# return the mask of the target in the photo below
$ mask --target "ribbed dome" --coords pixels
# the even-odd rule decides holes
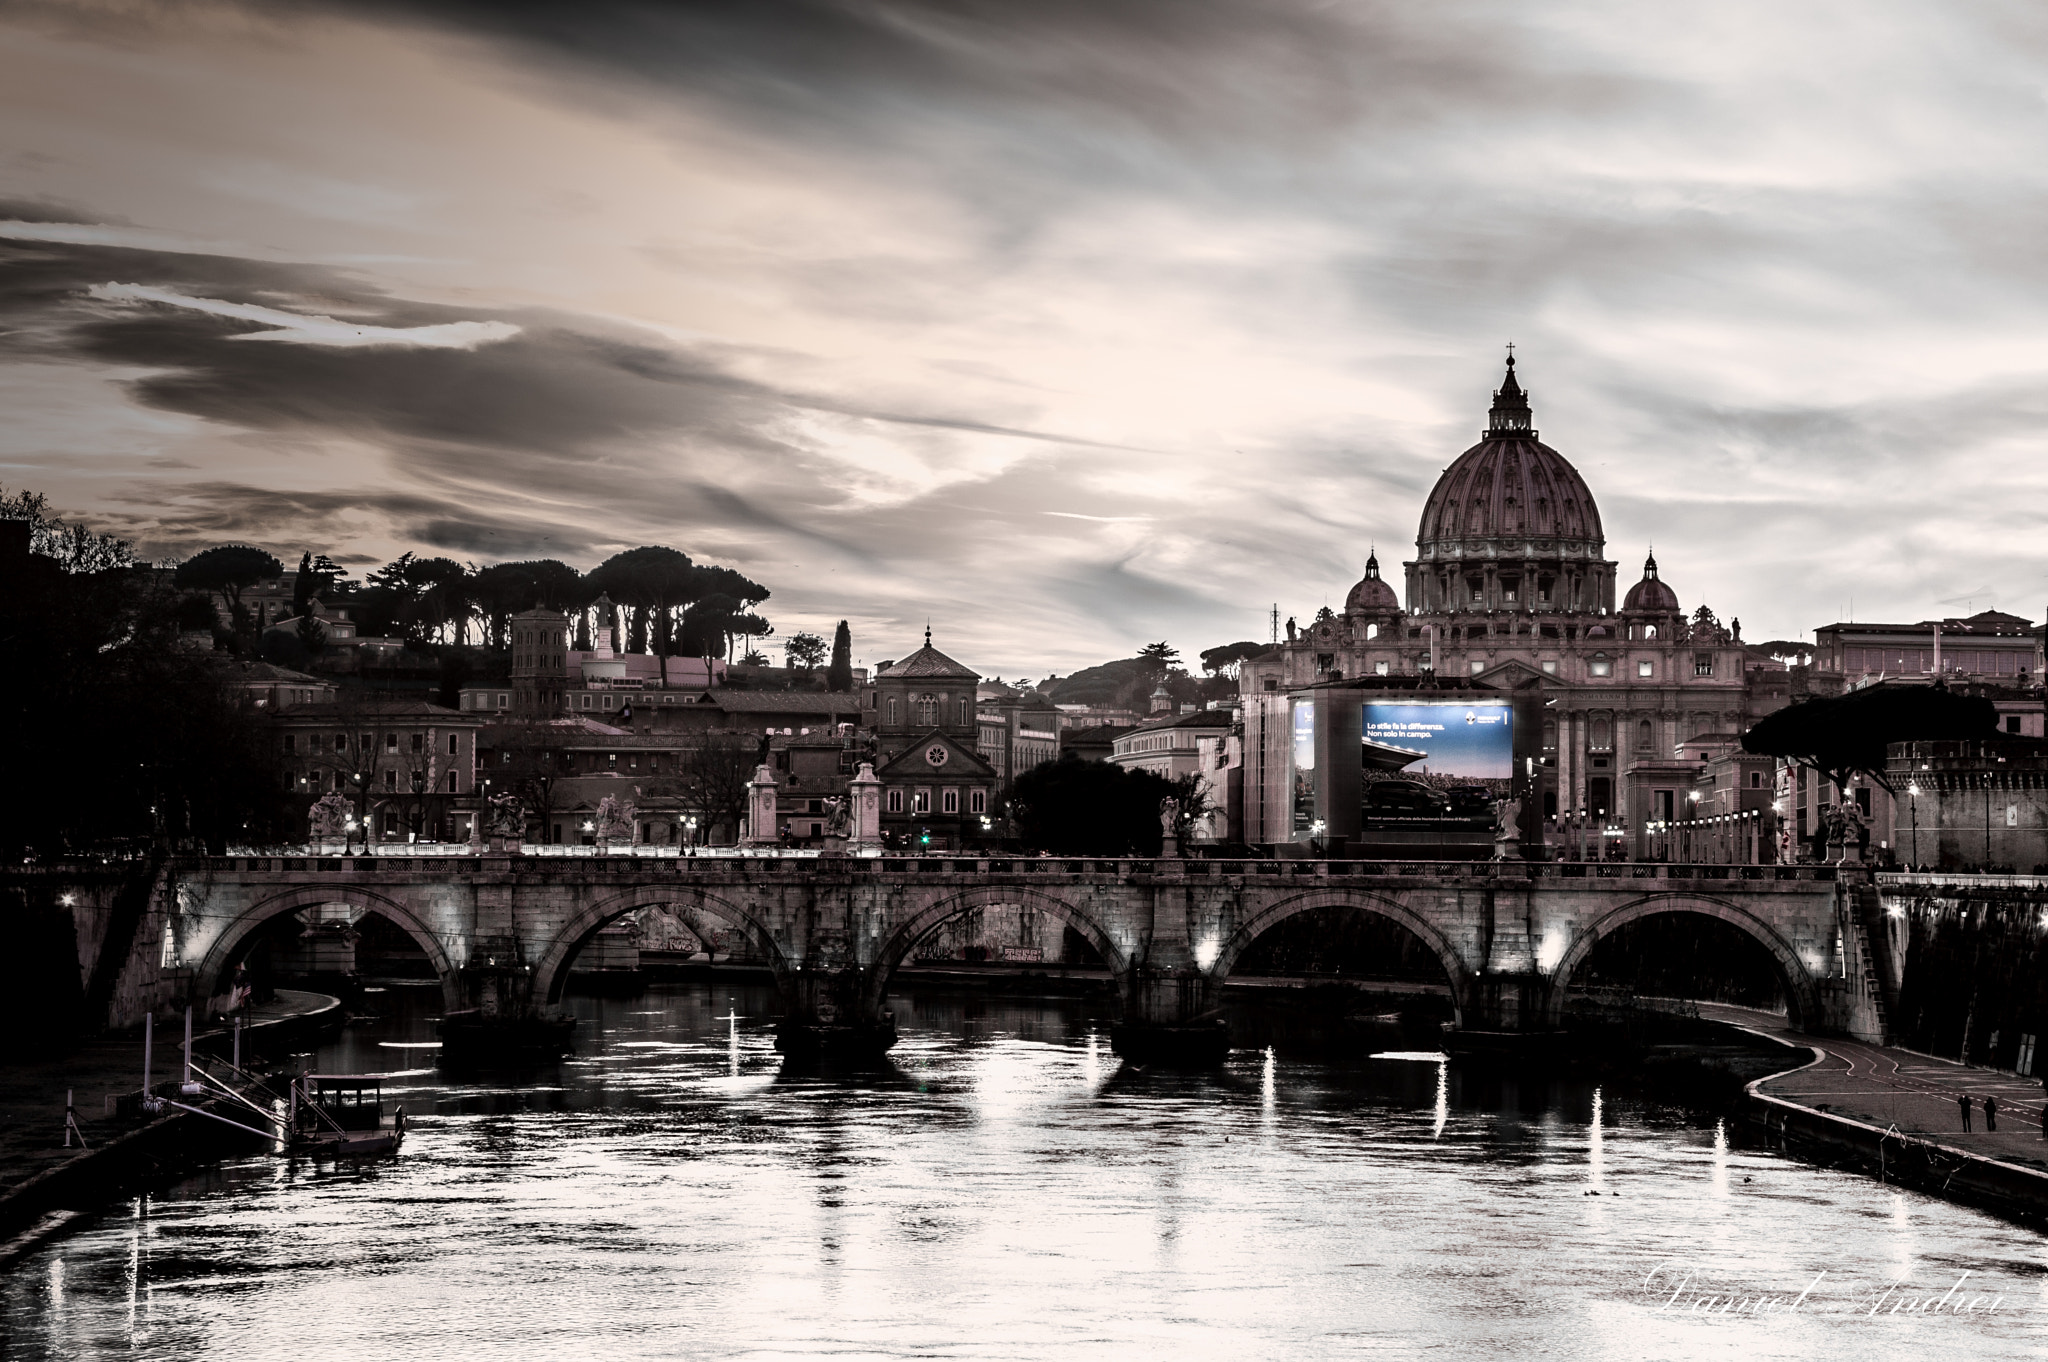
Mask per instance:
[[[1517,382],[1511,357],[1502,388],[1496,394],[1486,437],[1464,453],[1443,473],[1425,504],[1416,541],[1420,559],[1540,556],[1597,559],[1605,548],[1598,508],[1583,478],[1561,454],[1536,439],[1527,398]]]
[[[1401,612],[1401,607],[1396,592],[1380,577],[1380,570],[1376,554],[1369,555],[1364,578],[1351,589],[1346,600],[1345,611],[1346,615],[1372,615]]]
[[[1680,605],[1675,591],[1660,579],[1656,561],[1653,554],[1646,558],[1643,578],[1629,590],[1624,599],[1623,611],[1665,614],[1679,613]]]

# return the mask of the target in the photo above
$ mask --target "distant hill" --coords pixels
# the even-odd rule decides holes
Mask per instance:
[[[1113,705],[1147,674],[1148,663],[1141,659],[1129,658],[1110,662],[1078,671],[1060,681],[1045,692],[1055,704]]]

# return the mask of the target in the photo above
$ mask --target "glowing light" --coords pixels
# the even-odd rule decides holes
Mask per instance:
[[[1197,942],[1194,948],[1194,955],[1199,968],[1206,971],[1212,968],[1220,954],[1221,941],[1213,936],[1206,936]]]
[[[1554,973],[1567,947],[1566,933],[1562,928],[1554,927],[1546,930],[1536,954],[1536,962],[1540,971],[1546,974]]]
[[[67,908],[76,905],[76,895],[72,893],[68,892],[60,896],[60,903]]]

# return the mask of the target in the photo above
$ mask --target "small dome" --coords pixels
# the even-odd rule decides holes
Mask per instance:
[[[1646,559],[1643,578],[1628,591],[1622,606],[1624,612],[1663,614],[1679,613],[1680,605],[1675,591],[1659,578],[1657,564],[1653,553]]]
[[[1382,579],[1375,552],[1368,559],[1364,578],[1353,587],[1347,596],[1345,610],[1346,615],[1373,615],[1400,612],[1400,603],[1393,589]]]

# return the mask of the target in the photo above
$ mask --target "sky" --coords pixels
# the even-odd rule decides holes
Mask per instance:
[[[553,556],[586,568],[624,547],[664,543],[764,582],[779,636],[849,620],[862,661],[904,656],[921,634],[985,675],[1042,678],[1167,641],[1192,655],[1342,602],[1374,546],[1396,581],[1432,482],[1478,435],[1510,340],[1542,434],[1591,484],[1625,585],[1650,547],[1688,610],[1704,601],[1754,639],[1807,637],[1823,623],[2048,609],[2048,246],[2048,11],[2027,3],[1348,3],[1344,0],[738,0],[727,3],[0,2],[0,480],[164,559],[230,541],[372,567],[408,550],[476,562]]]

